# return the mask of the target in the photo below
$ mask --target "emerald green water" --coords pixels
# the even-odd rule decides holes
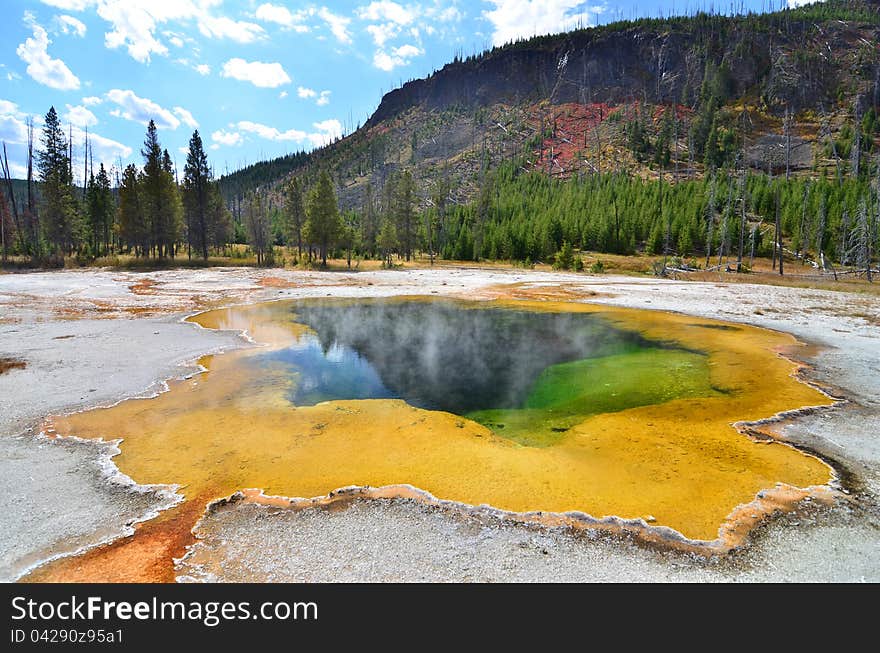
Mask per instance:
[[[541,312],[442,300],[428,301],[367,300],[360,301],[309,300],[293,304],[294,320],[310,327],[313,332],[300,337],[294,346],[253,359],[253,364],[281,364],[289,370],[291,404],[305,406],[331,400],[401,398],[415,407],[452,412],[483,424],[501,436],[529,446],[548,446],[558,441],[570,427],[593,415],[666,402],[677,398],[711,396],[719,393],[711,387],[706,355],[646,339],[635,332],[624,330],[595,314]]]
[[[485,425],[507,438],[533,446],[547,446],[557,441],[567,429],[593,415],[662,403],[678,398],[715,396],[721,393],[710,385],[707,360],[704,355],[683,350],[649,348],[637,349],[614,355],[587,359],[550,366],[539,376],[521,409],[494,409],[471,412],[467,417]]]

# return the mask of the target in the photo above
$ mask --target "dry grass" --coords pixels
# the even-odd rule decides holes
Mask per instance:
[[[880,296],[880,277],[872,284],[862,276],[842,275],[836,281],[831,274],[822,274],[814,268],[792,260],[786,260],[784,277],[773,271],[770,258],[757,258],[754,262],[752,271],[744,274],[730,273],[718,270],[676,273],[675,279],[709,282],[760,284],[799,288],[849,292]],[[138,259],[130,255],[120,255],[96,260],[91,267],[109,267],[115,269],[141,271],[172,268],[234,267],[256,267],[256,260],[245,245],[231,245],[228,251],[234,256],[211,256],[206,262],[199,258],[188,259],[185,255],[172,260]],[[586,277],[593,263],[601,262],[604,274],[617,274],[650,277],[655,263],[662,260],[663,256],[643,254],[622,255],[583,251],[580,255],[584,263]],[[298,257],[297,248],[275,247],[275,268],[294,270],[319,270],[335,272],[373,271],[383,269],[380,260],[353,259],[350,264],[346,259],[330,259],[325,267]],[[394,258],[394,269],[464,268],[494,270],[523,270],[521,266],[505,261],[454,261],[435,259],[432,265],[427,254],[420,254],[409,261]],[[148,282],[131,289],[140,294],[150,294],[152,290]],[[548,272],[553,270],[549,263],[536,263],[531,269]],[[705,260],[696,256],[696,263],[701,266]],[[77,267],[71,259],[66,267]]]

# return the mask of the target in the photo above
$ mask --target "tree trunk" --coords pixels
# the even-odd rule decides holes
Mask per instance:
[[[746,214],[745,205],[746,201],[745,194],[745,176],[744,173],[740,180],[741,221],[740,224],[738,253],[737,264],[737,272],[742,272],[742,268],[744,249],[744,244],[746,221]]]
[[[784,273],[784,260],[783,243],[780,208],[779,188],[777,186],[776,195],[776,241],[774,249],[778,245],[779,273],[781,277]]]

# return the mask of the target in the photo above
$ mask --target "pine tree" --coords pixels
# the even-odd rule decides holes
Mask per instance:
[[[297,247],[298,257],[302,258],[303,230],[306,220],[306,214],[303,199],[303,193],[299,183],[296,177],[292,177],[285,190],[284,203],[285,230],[288,244],[291,245],[295,243]]]
[[[377,242],[378,236],[381,226],[381,219],[376,206],[376,201],[372,184],[368,183],[365,190],[365,197],[362,209],[362,229],[361,240],[364,250],[371,255],[377,252]]]
[[[258,191],[249,193],[245,200],[245,219],[249,241],[256,255],[258,265],[262,266],[271,262],[271,224],[265,198],[262,192]]]
[[[413,255],[415,224],[415,184],[411,173],[408,169],[400,175],[395,188],[394,200],[394,217],[397,225],[400,242],[405,259],[409,261]]]
[[[147,133],[142,152],[145,163],[143,171],[142,192],[142,201],[145,219],[149,228],[150,237],[149,250],[155,249],[157,256],[161,259],[174,256],[174,247],[178,241],[182,211],[182,206],[174,177],[173,165],[167,150],[163,151],[158,140],[156,124],[151,120],[148,125]]]
[[[136,256],[145,256],[149,254],[149,239],[150,233],[141,196],[142,184],[142,177],[134,165],[130,164],[124,170],[119,191],[119,207],[118,211],[119,235],[121,243],[130,248],[134,248]]]
[[[182,228],[183,214],[183,206],[179,189],[175,180],[175,172],[173,163],[167,148],[163,151],[162,164],[162,182],[161,186],[162,198],[162,205],[164,213],[162,240],[165,244],[166,254],[174,258],[177,245],[180,241]]]
[[[232,216],[225,203],[218,182],[215,181],[209,185],[208,196],[207,220],[208,228],[208,237],[210,245],[216,249],[224,248],[232,236]]]
[[[308,202],[308,216],[306,226],[309,239],[312,243],[318,245],[323,267],[327,265],[328,250],[335,244],[341,232],[342,225],[332,181],[329,174],[326,170],[322,170],[317,183],[311,193]]]
[[[153,247],[157,248],[158,258],[163,258],[165,254],[163,236],[165,229],[165,213],[162,206],[163,186],[162,154],[154,121],[149,121],[144,147],[141,152],[145,162],[143,171],[142,190],[142,199],[144,211],[144,218],[149,230],[150,236],[148,251],[152,253]]]
[[[201,254],[204,260],[208,260],[209,233],[212,227],[209,223],[211,216],[209,209],[209,196],[212,179],[212,173],[208,165],[208,161],[199,132],[195,129],[190,140],[186,163],[184,169],[183,192],[183,203],[186,219],[188,243],[190,247],[195,247]]]
[[[87,192],[87,213],[92,253],[96,256],[109,254],[111,241],[111,234],[114,216],[116,209],[109,178],[102,162],[99,167],[98,175],[90,177]]]
[[[383,260],[383,266],[390,268],[392,265],[392,256],[398,247],[397,227],[388,216],[383,220],[381,230],[378,235],[377,240],[377,245],[381,253]]]
[[[46,239],[55,252],[72,252],[75,245],[76,227],[76,204],[72,189],[72,180],[68,142],[54,107],[51,107],[45,118],[43,129],[42,148],[37,155],[37,162],[42,193],[42,203],[41,210]]]

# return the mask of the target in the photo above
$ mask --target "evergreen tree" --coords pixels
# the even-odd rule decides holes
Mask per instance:
[[[306,215],[303,198],[303,193],[299,182],[296,177],[292,177],[285,190],[284,201],[285,233],[286,232],[287,243],[290,245],[296,244],[299,259],[302,257],[303,234],[303,230],[306,220]]]
[[[257,264],[261,266],[272,262],[271,223],[267,205],[263,192],[259,191],[249,193],[245,200],[245,220],[250,244],[254,251],[257,259]]]
[[[162,152],[159,144],[157,130],[154,120],[150,120],[147,131],[147,135],[141,152],[145,162],[143,171],[142,188],[142,202],[144,211],[143,216],[150,235],[147,252],[151,253],[154,247],[158,249],[158,257],[163,258],[165,254],[163,235],[165,230],[165,212],[162,205],[163,195],[163,183]]]
[[[376,201],[372,184],[368,183],[365,190],[365,196],[362,210],[361,233],[361,243],[364,251],[371,255],[377,253],[377,242],[378,236],[381,226],[381,219],[376,206]]]
[[[167,148],[163,151],[162,166],[162,206],[164,210],[164,229],[162,236],[166,249],[166,254],[174,258],[177,245],[180,241],[183,221],[183,206],[179,189],[175,179],[175,172],[173,163]]]
[[[62,128],[57,114],[53,105],[45,117],[42,138],[42,148],[37,154],[37,163],[42,194],[41,214],[46,238],[51,247],[57,252],[73,253],[77,231],[77,211],[72,186],[71,164],[66,136]]]
[[[157,256],[161,259],[174,256],[174,248],[178,240],[182,211],[182,206],[174,178],[173,166],[167,150],[163,151],[159,143],[156,125],[151,119],[148,126],[142,154],[145,162],[143,171],[142,190],[142,202],[145,220],[150,232],[149,250],[155,250]]]
[[[87,191],[87,213],[92,253],[96,256],[109,254],[111,243],[111,233],[116,209],[110,181],[102,162],[97,175],[90,178]]]
[[[407,169],[398,177],[394,194],[394,218],[397,225],[399,239],[403,254],[406,260],[410,260],[413,254],[416,225],[415,210],[415,183],[411,172]]]
[[[145,256],[149,254],[149,243],[150,233],[141,197],[142,178],[135,165],[130,164],[124,170],[119,191],[119,199],[118,218],[120,243],[129,248],[134,249],[136,256]]]
[[[559,270],[572,270],[575,266],[575,257],[572,246],[566,241],[564,241],[560,250],[555,256],[555,260],[553,264],[553,268]]]
[[[341,232],[342,225],[332,181],[329,174],[326,170],[322,170],[316,184],[309,197],[306,228],[310,242],[319,247],[322,265],[326,267],[328,251],[336,242]]]
[[[383,259],[383,266],[390,268],[392,265],[392,257],[399,245],[396,224],[387,216],[382,223],[382,227],[377,239],[377,244]]]
[[[209,245],[218,250],[225,247],[232,237],[232,217],[223,198],[218,181],[214,181],[209,185],[208,192],[207,220]]]
[[[212,178],[212,173],[208,165],[208,161],[199,132],[195,130],[190,138],[186,164],[184,168],[183,191],[183,204],[187,228],[187,240],[190,247],[197,249],[205,261],[208,257],[208,249],[212,227],[209,220],[213,217],[210,210],[209,201]]]

